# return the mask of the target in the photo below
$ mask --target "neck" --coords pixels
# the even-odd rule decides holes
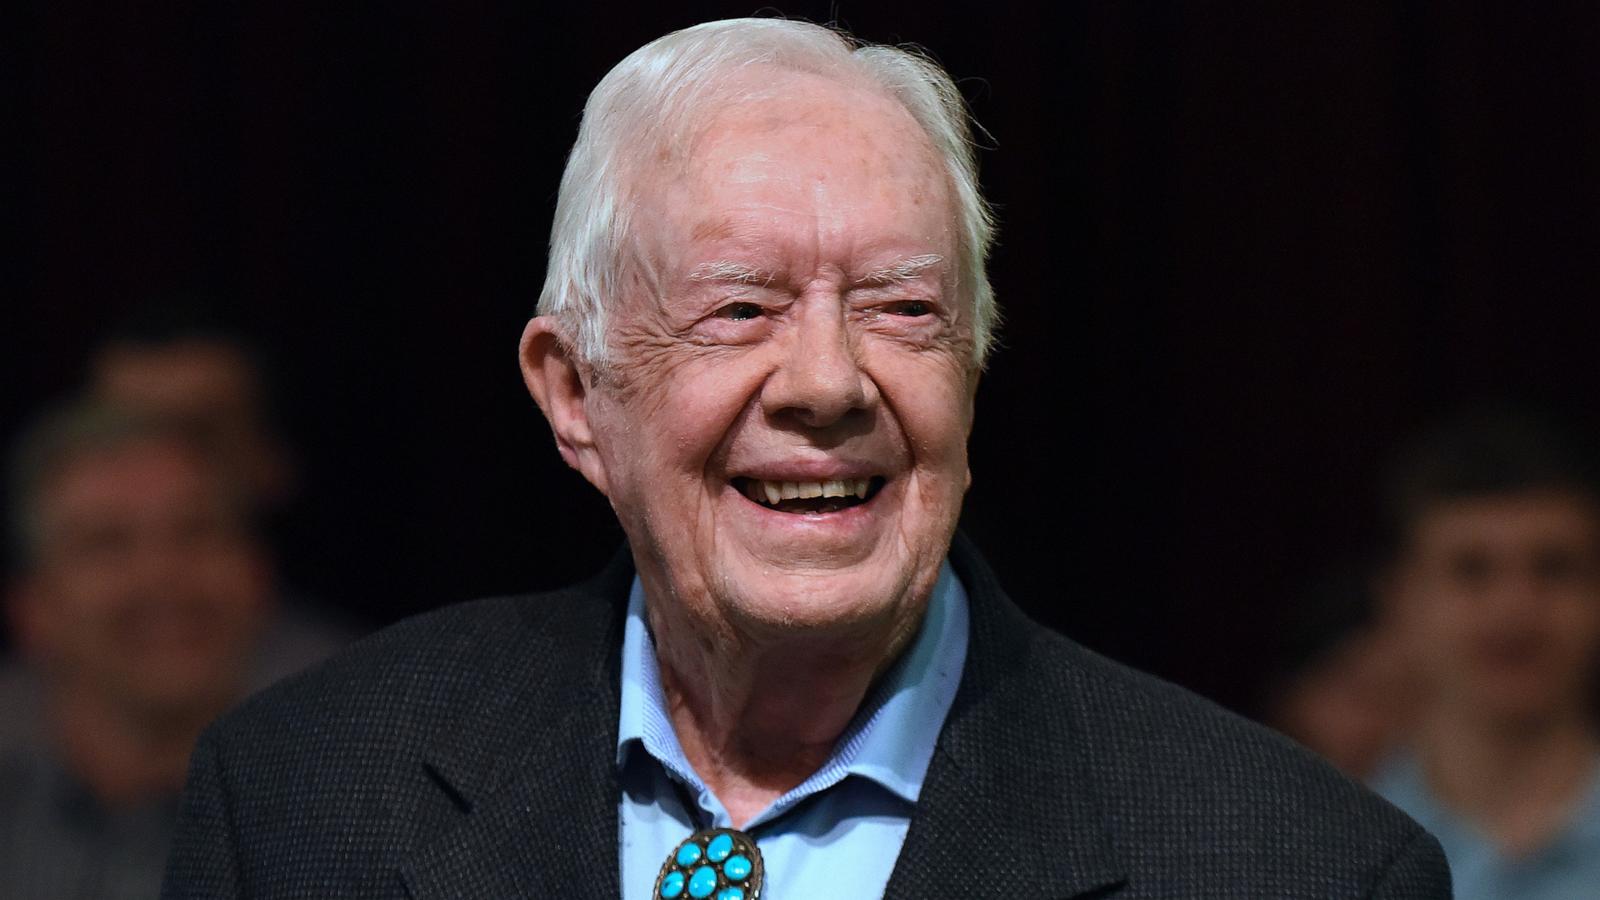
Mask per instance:
[[[760,640],[723,631],[710,638],[688,621],[658,614],[653,603],[650,615],[669,714],[687,760],[726,808],[735,827],[741,827],[769,804],[816,772],[826,761],[875,680],[904,647],[918,622],[849,635],[809,636]]]
[[[1440,711],[1423,722],[1416,735],[1417,750],[1431,788],[1444,804],[1475,823],[1512,856],[1535,851],[1563,827],[1595,774],[1595,761],[1600,752],[1600,736],[1581,709],[1535,721],[1522,720],[1514,723],[1488,721],[1464,711]]]
[[[65,688],[53,693],[47,715],[48,725],[66,767],[104,806],[127,807],[178,793],[183,785],[193,743],[213,715],[213,710],[144,716],[88,691]]]

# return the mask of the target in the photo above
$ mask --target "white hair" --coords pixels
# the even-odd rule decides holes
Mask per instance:
[[[658,38],[630,54],[602,79],[587,99],[579,132],[562,178],[551,235],[547,273],[537,309],[557,320],[565,339],[580,358],[596,366],[607,362],[607,300],[619,293],[630,209],[626,178],[645,155],[681,144],[693,126],[692,117],[707,100],[720,99],[717,76],[758,64],[842,80],[863,81],[897,99],[926,133],[952,184],[957,214],[960,288],[972,303],[974,362],[981,367],[994,341],[999,315],[986,273],[986,260],[994,235],[994,219],[980,192],[966,104],[950,76],[929,58],[902,48],[862,43],[845,33],[810,23],[780,19],[735,19],[701,24]]]

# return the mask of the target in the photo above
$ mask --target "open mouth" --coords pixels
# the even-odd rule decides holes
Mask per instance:
[[[839,511],[869,502],[883,486],[885,479],[880,476],[865,478],[804,482],[773,481],[742,477],[733,478],[732,483],[746,498],[770,509],[791,514],[821,514]]]

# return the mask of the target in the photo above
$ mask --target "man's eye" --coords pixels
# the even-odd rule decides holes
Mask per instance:
[[[908,300],[889,304],[885,309],[891,315],[907,317],[920,317],[932,313],[931,305],[925,301],[913,300]]]
[[[739,321],[753,319],[762,315],[763,311],[759,304],[747,302],[737,302],[728,304],[716,310],[715,315],[720,318]]]

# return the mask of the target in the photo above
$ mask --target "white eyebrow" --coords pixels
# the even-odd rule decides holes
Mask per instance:
[[[856,281],[857,285],[872,286],[886,286],[908,282],[922,276],[932,269],[944,263],[944,257],[937,254],[926,254],[905,258],[869,272]],[[774,273],[745,264],[729,261],[709,261],[694,268],[688,276],[691,281],[723,282],[762,286],[770,285],[776,277]]]
[[[903,259],[884,267],[868,272],[856,284],[872,286],[887,286],[902,283],[916,279],[944,262],[944,257],[937,254],[926,254]]]
[[[710,281],[762,286],[769,285],[775,278],[775,274],[748,265],[729,261],[712,261],[700,265],[690,272],[689,279],[693,281]]]

